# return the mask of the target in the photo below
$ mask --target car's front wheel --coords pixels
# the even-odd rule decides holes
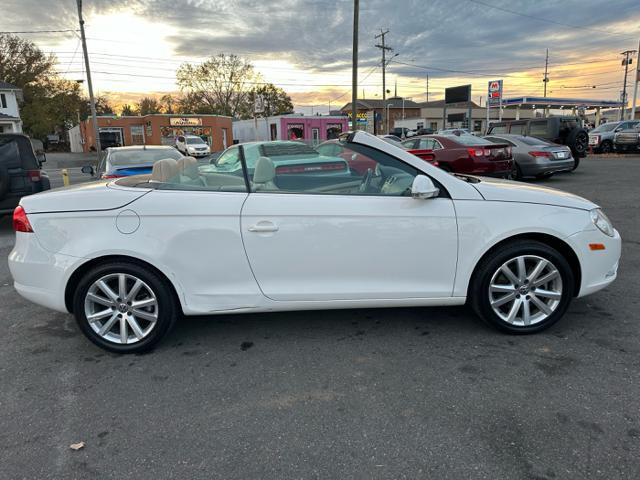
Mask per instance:
[[[541,242],[529,240],[523,240],[509,244],[483,260],[474,274],[470,288],[471,305],[481,318],[502,331],[515,334],[535,333],[550,327],[562,317],[568,307],[573,296],[574,277],[570,266],[565,258],[556,250]]]
[[[108,264],[98,265],[87,272],[78,283],[74,298],[74,313],[78,324],[83,333],[95,344],[107,350],[118,353],[138,353],[152,349],[169,330],[175,321],[177,308],[172,291],[165,281],[149,268],[134,263],[119,262]]]

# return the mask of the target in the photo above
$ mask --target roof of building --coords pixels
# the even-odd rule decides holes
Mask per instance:
[[[403,103],[405,109],[416,108],[420,108],[420,105],[412,100],[404,99],[401,97],[391,97],[384,100],[382,99],[359,99],[357,100],[359,108],[368,109],[380,109],[389,107],[390,108],[403,108]],[[343,106],[341,110],[347,110],[351,109],[351,101]]]
[[[0,119],[5,120],[20,120],[19,118],[8,115],[1,113],[0,114]]]
[[[1,81],[0,82],[0,90],[21,90],[20,88],[14,85],[7,82]]]
[[[435,100],[437,101],[423,102],[419,102],[417,105],[422,108],[443,108],[445,104],[443,100]],[[473,108],[484,108],[475,103],[476,102],[470,101],[472,102],[464,102],[448,105],[448,107],[455,108],[469,108],[470,105],[472,109]]]
[[[608,108],[620,108],[620,101],[587,99],[564,98],[542,97],[517,97],[515,98],[506,98],[502,100],[503,107],[518,106],[529,108],[550,108],[554,109],[561,108],[576,108],[580,107],[589,108],[601,107]]]

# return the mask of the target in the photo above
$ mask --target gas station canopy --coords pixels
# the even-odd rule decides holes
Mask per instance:
[[[599,100],[587,99],[563,98],[541,97],[517,97],[515,98],[506,98],[502,100],[502,106],[505,108],[513,107],[525,109],[575,109],[582,108],[586,109],[603,108],[620,108],[620,101]]]

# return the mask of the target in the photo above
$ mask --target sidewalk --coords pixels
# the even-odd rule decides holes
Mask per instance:
[[[68,168],[81,167],[85,165],[97,165],[97,156],[96,152],[88,153],[50,152],[52,153],[46,153],[47,162],[43,166],[44,170],[51,169]]]

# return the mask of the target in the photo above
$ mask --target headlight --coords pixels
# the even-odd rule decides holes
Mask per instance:
[[[614,229],[611,222],[601,209],[595,209],[590,211],[591,220],[598,229],[605,234],[611,237],[615,236],[614,235]]]

